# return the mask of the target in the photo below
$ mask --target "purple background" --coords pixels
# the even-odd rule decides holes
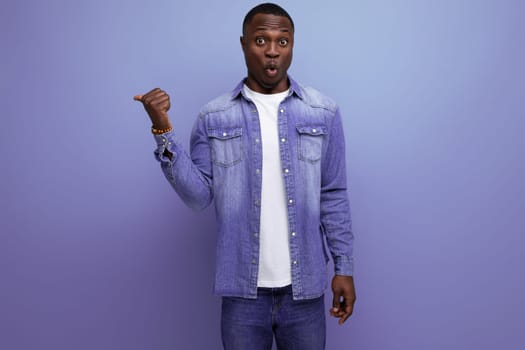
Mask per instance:
[[[256,1],[2,1],[0,14],[1,44],[0,89],[1,115],[0,349],[127,349],[219,349],[219,299],[212,295],[215,234],[213,209],[197,214],[186,208],[165,180],[152,154],[154,146],[145,112],[131,97],[159,85],[172,95],[172,120],[180,138],[187,144],[191,127],[199,107],[220,93],[230,90],[246,73],[238,40],[242,18]],[[314,86],[337,100],[343,112],[347,139],[348,170],[356,240],[356,282],[358,298],[353,318],[342,328],[329,318],[327,349],[515,349],[523,347],[525,317],[524,228],[525,34],[524,1],[296,1],[281,1],[295,19],[297,32],[294,63],[290,72],[300,82]]]

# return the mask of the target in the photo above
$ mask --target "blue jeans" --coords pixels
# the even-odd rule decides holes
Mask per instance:
[[[293,300],[291,286],[280,288],[257,288],[257,299],[249,299],[234,297],[222,297],[222,310],[221,329],[223,346],[225,350],[271,350],[274,334],[278,350],[323,350],[325,347],[326,329],[324,303],[324,297],[304,300]]]

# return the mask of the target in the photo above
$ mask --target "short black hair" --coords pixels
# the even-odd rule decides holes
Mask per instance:
[[[280,6],[276,4],[272,3],[263,3],[256,6],[249,11],[246,15],[243,21],[242,30],[244,36],[246,26],[250,23],[254,16],[258,14],[269,14],[288,18],[291,24],[293,31],[294,29],[294,23],[291,17],[286,10],[285,10]]]

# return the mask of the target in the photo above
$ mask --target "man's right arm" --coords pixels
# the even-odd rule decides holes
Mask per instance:
[[[157,144],[155,154],[167,179],[185,203],[190,207],[196,210],[205,209],[211,202],[213,197],[210,152],[208,140],[202,118],[197,119],[191,137],[191,157],[176,138],[167,113],[170,107],[169,96],[163,91],[157,88],[144,95],[136,95],[134,99],[143,103],[145,109],[151,119],[153,136]]]

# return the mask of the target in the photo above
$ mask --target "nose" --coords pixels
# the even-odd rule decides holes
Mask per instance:
[[[267,45],[267,51],[266,49],[265,55],[270,58],[275,58],[279,56],[278,45],[276,42],[272,41]]]

